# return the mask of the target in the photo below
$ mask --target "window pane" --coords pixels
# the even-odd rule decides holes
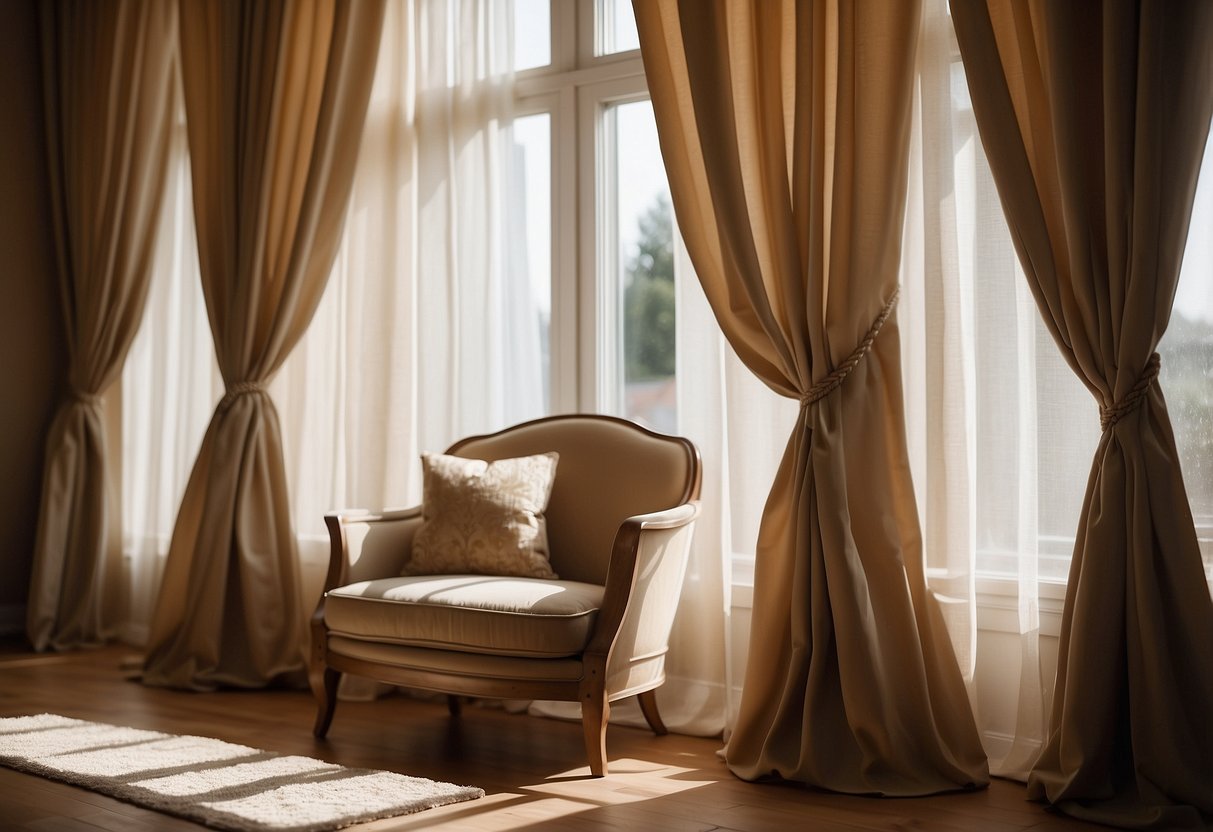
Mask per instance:
[[[597,46],[596,55],[606,55],[638,49],[639,41],[631,0],[599,0],[596,17],[598,31],[596,40]]]
[[[607,146],[614,148],[613,181],[607,183],[615,198],[611,217],[615,239],[607,244],[613,248],[613,272],[616,330],[616,406],[624,416],[659,431],[672,432],[676,429],[675,340],[676,321],[673,252],[673,215],[664,167],[661,159],[652,107],[649,100],[607,107]]]
[[[552,215],[551,190],[551,115],[545,112],[515,119],[506,133],[506,186],[504,190],[509,290],[505,295],[506,304],[504,344],[517,353],[511,363],[520,372],[507,389],[515,391],[509,400],[534,401],[542,398],[544,412],[550,412],[550,350]],[[519,383],[530,387],[534,375],[520,371],[536,362],[540,363],[539,391],[526,390],[527,395],[519,395]],[[512,414],[512,422],[530,418],[535,414]]]
[[[1194,204],[1179,284],[1169,326],[1158,349],[1162,360],[1160,377],[1174,431],[1186,487],[1201,543],[1207,573],[1213,581],[1213,144],[1208,144],[1206,150]]]
[[[1024,305],[1025,287],[987,163],[978,141],[963,69],[958,61],[952,68],[953,145],[960,255],[974,304],[977,386],[977,536],[979,572],[998,575],[1016,575],[1018,558],[1035,548],[1040,579],[1063,581],[1067,577],[1088,474],[1100,436],[1097,403],[1065,362],[1033,305]],[[1213,581],[1213,146],[1206,147],[1179,284],[1169,327],[1158,349],[1162,357],[1161,382],[1170,415],[1207,574]]]
[[[1014,577],[1021,571],[1021,558],[1034,558],[1039,579],[1064,581],[1067,576],[1087,478],[1100,434],[1097,403],[1066,363],[1045,326],[1020,268],[989,166],[980,144],[962,65],[953,63],[951,82],[954,190],[960,281],[972,309],[975,383],[976,524],[977,570],[985,574]]]
[[[519,71],[549,65],[551,61],[551,17],[549,0],[514,0],[514,54],[513,69]]]

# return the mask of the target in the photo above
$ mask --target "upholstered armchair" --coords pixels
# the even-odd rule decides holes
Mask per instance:
[[[324,590],[312,622],[312,685],[319,704],[314,733],[323,738],[333,718],[340,675],[350,673],[397,685],[449,694],[451,717],[459,716],[459,696],[579,701],[590,771],[597,777],[606,774],[606,726],[611,702],[635,695],[652,730],[665,734],[654,692],[663,682],[667,644],[683,581],[694,522],[699,510],[700,462],[697,447],[686,439],[656,434],[623,419],[594,415],[551,416],[456,443],[447,454],[490,462],[556,451],[559,458],[544,519],[551,565],[559,580],[485,575],[403,575],[423,516],[421,508],[385,512],[343,511],[326,515],[332,549]]]

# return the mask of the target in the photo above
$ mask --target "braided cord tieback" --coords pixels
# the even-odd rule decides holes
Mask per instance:
[[[1139,405],[1146,395],[1150,386],[1160,373],[1160,356],[1156,351],[1150,357],[1146,365],[1134,386],[1122,399],[1107,406],[1101,405],[1099,409],[1101,429],[1107,431]]]
[[[801,399],[801,407],[811,405],[830,394],[840,386],[845,378],[849,375],[868,352],[884,324],[892,312],[899,297],[900,287],[896,287],[891,296],[876,318],[860,343],[852,353],[839,364],[837,368],[813,385]]]
[[[265,386],[262,382],[248,381],[242,381],[234,384],[229,387],[217,408],[217,412],[223,412],[234,403],[236,399],[244,395],[257,394],[266,394]]]

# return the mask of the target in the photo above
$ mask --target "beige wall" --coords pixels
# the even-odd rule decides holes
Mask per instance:
[[[56,283],[43,134],[37,19],[33,0],[10,0],[0,3],[0,169],[0,439],[0,632],[23,629],[23,609],[27,592],[39,502],[44,437],[62,381],[65,357]]]

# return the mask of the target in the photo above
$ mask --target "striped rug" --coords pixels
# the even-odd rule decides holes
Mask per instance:
[[[225,830],[273,830],[277,832],[318,832],[482,797],[483,790],[383,771],[348,768],[305,757],[287,756],[203,737],[181,736],[85,721],[49,714],[0,719],[0,765],[65,782],[143,806]]]

